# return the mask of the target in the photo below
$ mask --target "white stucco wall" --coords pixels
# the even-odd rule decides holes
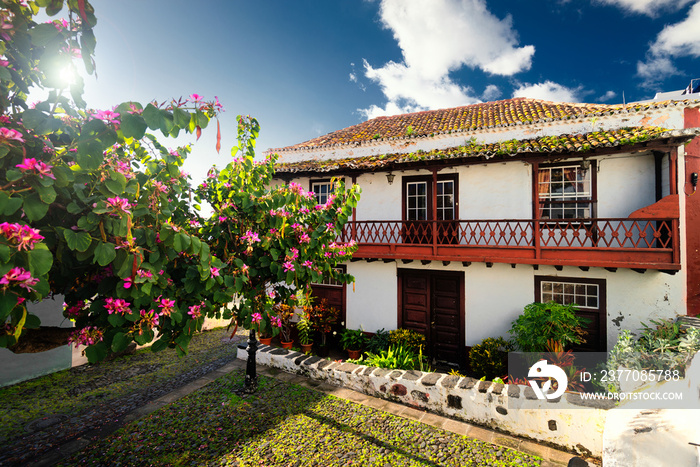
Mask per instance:
[[[598,201],[598,217],[605,218],[618,218],[627,217],[636,210],[656,202],[655,191],[655,167],[654,156],[650,153],[641,155],[623,154],[622,155],[597,159],[598,167],[597,181]]]
[[[401,179],[403,172],[394,172],[395,178],[390,186],[385,175],[389,172],[381,172],[379,173],[373,173],[363,174],[357,178],[357,184],[361,187],[362,191],[359,203],[357,209],[357,221],[370,220],[400,220],[402,216],[402,204],[401,200],[402,192],[402,184]]]
[[[349,284],[347,288],[346,307],[347,305],[346,324],[347,329],[357,329],[361,328],[368,332],[374,332],[383,328],[387,330],[396,329],[397,325],[397,286],[396,263],[390,263],[376,262],[372,263],[360,262],[352,262],[347,265],[347,272],[355,277],[356,281],[354,285]]]
[[[522,312],[524,306],[534,301],[535,293],[534,286],[535,276],[592,279],[602,279],[606,280],[607,334],[607,347],[612,349],[622,329],[638,332],[642,329],[641,323],[648,323],[652,319],[673,318],[684,313],[684,276],[680,274],[671,275],[649,270],[642,274],[626,269],[619,269],[613,272],[600,268],[592,268],[587,272],[575,267],[564,267],[561,271],[549,266],[541,266],[536,270],[530,265],[495,264],[489,269],[484,263],[474,263],[467,267],[455,262],[445,266],[435,261],[423,267],[418,261],[409,264],[359,261],[348,264],[348,272],[356,277],[355,290],[349,285],[347,295],[347,321],[350,328],[363,327],[366,331],[373,332],[382,328],[389,330],[397,328],[398,312],[397,268],[445,271],[463,271],[465,276],[465,345],[472,347],[488,337],[511,337],[508,333],[512,323]]]
[[[459,215],[460,219],[471,219],[475,220],[490,219],[530,219],[532,215],[532,165],[521,162],[507,162],[464,166],[459,168],[459,196],[460,200]]]

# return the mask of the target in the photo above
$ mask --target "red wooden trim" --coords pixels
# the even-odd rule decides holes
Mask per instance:
[[[669,178],[670,194],[678,194],[678,152],[677,148],[673,148],[670,152],[669,163]]]
[[[680,213],[679,194],[673,194],[665,197],[653,204],[637,210],[630,214],[629,218],[635,219],[642,218],[680,218]]]
[[[402,312],[403,308],[403,293],[402,295],[403,287],[403,269],[397,269],[397,296],[398,294],[397,303],[397,329],[402,328],[403,324],[403,316]]]

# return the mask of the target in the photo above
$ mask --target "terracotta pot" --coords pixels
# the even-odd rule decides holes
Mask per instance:
[[[301,346],[302,352],[307,354],[310,353],[311,353],[312,348],[312,344],[300,344]]]
[[[361,355],[361,351],[359,350],[353,350],[347,349],[349,359],[353,359],[354,360],[359,359]]]
[[[259,342],[264,345],[271,345],[272,337],[267,338],[259,337]]]
[[[285,342],[283,341],[281,342],[282,348],[287,349],[291,349],[293,345],[293,341],[291,341]]]

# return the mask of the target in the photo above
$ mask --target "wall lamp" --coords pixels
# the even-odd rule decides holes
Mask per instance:
[[[396,176],[392,173],[390,172],[386,175],[389,186],[390,185],[392,185],[395,177]]]

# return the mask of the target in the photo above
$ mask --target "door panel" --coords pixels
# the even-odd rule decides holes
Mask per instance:
[[[463,274],[451,272],[419,271],[399,270],[400,296],[400,327],[415,330],[425,335],[426,339],[426,346],[424,353],[438,360],[462,364],[464,344],[463,283]]]

